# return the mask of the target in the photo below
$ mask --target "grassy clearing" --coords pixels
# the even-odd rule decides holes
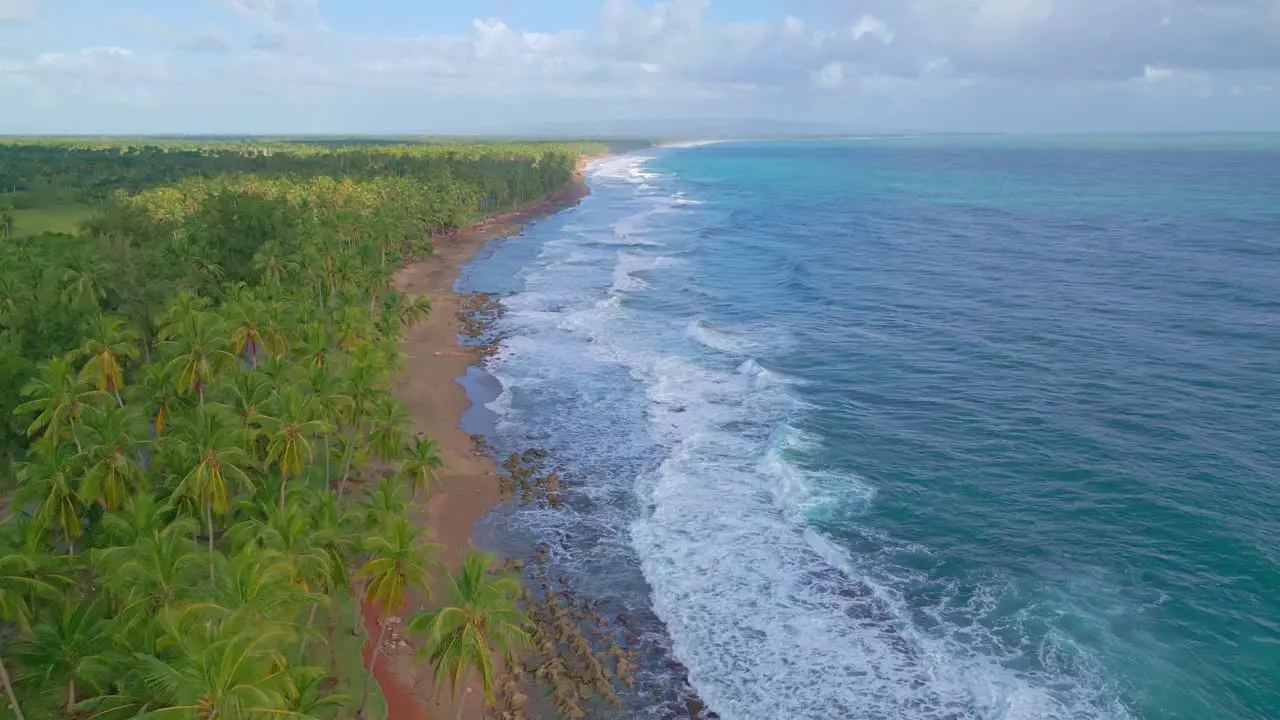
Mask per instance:
[[[335,720],[353,718],[360,702],[365,676],[362,653],[365,637],[362,619],[358,635],[351,635],[354,608],[352,598],[345,593],[337,593],[331,597],[327,608],[323,608],[317,615],[315,627],[325,635],[326,641],[315,645],[308,649],[308,660],[317,666],[330,667],[337,680],[335,691],[348,697],[343,709],[331,716]],[[374,720],[386,720],[386,706],[380,688],[375,681],[371,687],[366,716]]]
[[[75,234],[79,232],[79,224],[90,219],[96,208],[87,204],[69,204],[44,207],[19,209],[14,211],[14,236],[38,235],[45,232]]]

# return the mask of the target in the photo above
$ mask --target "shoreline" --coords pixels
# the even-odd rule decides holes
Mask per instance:
[[[398,292],[428,297],[433,308],[426,319],[403,333],[399,347],[404,354],[404,368],[395,378],[391,391],[404,402],[413,417],[412,431],[439,441],[444,465],[430,496],[419,500],[413,508],[414,519],[426,523],[430,539],[443,547],[436,557],[450,574],[457,571],[470,548],[476,522],[502,500],[496,465],[487,455],[475,453],[469,434],[460,427],[461,418],[473,405],[464,387],[458,380],[481,361],[476,348],[459,344],[463,328],[457,316],[464,299],[452,289],[464,265],[488,242],[518,234],[525,226],[576,206],[590,191],[585,181],[585,157],[569,183],[547,199],[481,220],[449,236],[435,239],[435,254],[397,269],[391,283]],[[461,690],[457,699],[446,690],[433,688],[430,663],[423,661],[412,665],[413,639],[390,633],[374,673],[388,702],[387,720],[484,720],[485,708],[478,682],[468,682],[476,695],[459,710],[458,700],[468,700]],[[401,616],[405,619],[430,605],[422,593],[415,591],[409,596]],[[367,606],[364,611],[370,638],[376,638],[377,627]],[[432,600],[440,600],[445,588],[443,575],[432,587]]]

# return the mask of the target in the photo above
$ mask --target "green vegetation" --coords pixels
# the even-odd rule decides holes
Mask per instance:
[[[14,237],[40,235],[45,233],[72,234],[79,232],[81,225],[92,218],[96,208],[86,204],[67,204],[36,208],[14,209],[14,219],[11,233]]]
[[[427,586],[433,550],[404,515],[409,493],[430,491],[439,449],[406,431],[407,411],[389,392],[401,329],[430,311],[425,301],[400,295],[390,287],[390,274],[403,258],[431,252],[430,239],[480,215],[545,197],[568,182],[578,155],[592,146],[520,145],[382,147],[328,150],[247,147],[85,147],[69,144],[0,146],[0,183],[16,201],[56,197],[103,203],[78,234],[21,235],[18,217],[0,251],[0,474],[14,491],[0,533],[0,679],[14,717],[173,718],[207,719],[379,717],[381,701],[368,679],[354,676],[350,658],[359,657],[354,594],[384,613],[397,612],[408,589]],[[490,689],[491,650],[507,652],[526,622],[510,605],[510,579],[486,574],[487,558],[476,557],[455,585],[449,619],[417,623],[436,637],[464,633],[466,654],[439,656],[480,670]],[[470,629],[481,610],[513,628],[479,643]]]

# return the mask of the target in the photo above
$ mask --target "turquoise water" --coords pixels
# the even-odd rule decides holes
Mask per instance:
[[[462,286],[507,293],[503,351],[487,369],[503,388],[490,404],[500,447],[547,447],[575,483],[566,512],[506,508],[486,521],[482,539],[512,553],[548,541],[559,569],[623,618],[646,652],[645,674],[623,717],[663,717],[694,691],[723,718],[1024,718],[1275,719],[1280,711],[1280,144],[1255,137],[1239,143],[1213,138],[1000,140],[996,138],[721,144],[656,150],[596,163],[585,203],[489,249],[468,268]]]

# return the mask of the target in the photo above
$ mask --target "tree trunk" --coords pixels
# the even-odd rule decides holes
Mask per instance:
[[[384,638],[388,623],[383,622],[379,620],[380,628],[376,643],[372,650],[361,702],[357,712],[357,718],[363,718],[365,709],[367,702],[370,685],[375,682],[374,675],[374,669]]]
[[[285,509],[287,482],[287,477],[282,463],[281,472],[281,480],[279,498],[279,511],[282,518],[284,514]]]
[[[329,438],[327,431],[324,436],[325,462],[325,489],[328,490],[331,480],[331,471],[330,467],[331,463],[331,456]]]
[[[353,618],[351,633],[354,636],[358,636],[361,625],[362,584],[358,582],[353,586],[354,594],[353,592],[354,604]]]
[[[215,582],[214,559],[214,535],[212,517],[211,500],[206,500],[205,505],[205,512],[208,536],[207,541],[209,557],[209,576],[211,584]]]
[[[471,694],[471,688],[467,687],[459,703],[455,720],[461,720],[467,697]]]
[[[12,686],[9,674],[2,658],[0,658],[0,682],[2,682],[10,705],[13,711],[16,720],[25,720]]]
[[[358,424],[355,428],[350,442],[348,446],[343,466],[338,492],[338,499],[342,501],[348,478],[348,473],[355,454],[355,443],[360,433],[360,428]]]
[[[68,679],[68,693],[67,712],[68,716],[74,715],[76,691],[74,676]]]
[[[317,602],[313,603],[310,609],[306,626],[301,640],[298,657],[300,662],[305,662],[305,656],[310,635],[311,627],[312,629],[319,604],[318,600]]]

